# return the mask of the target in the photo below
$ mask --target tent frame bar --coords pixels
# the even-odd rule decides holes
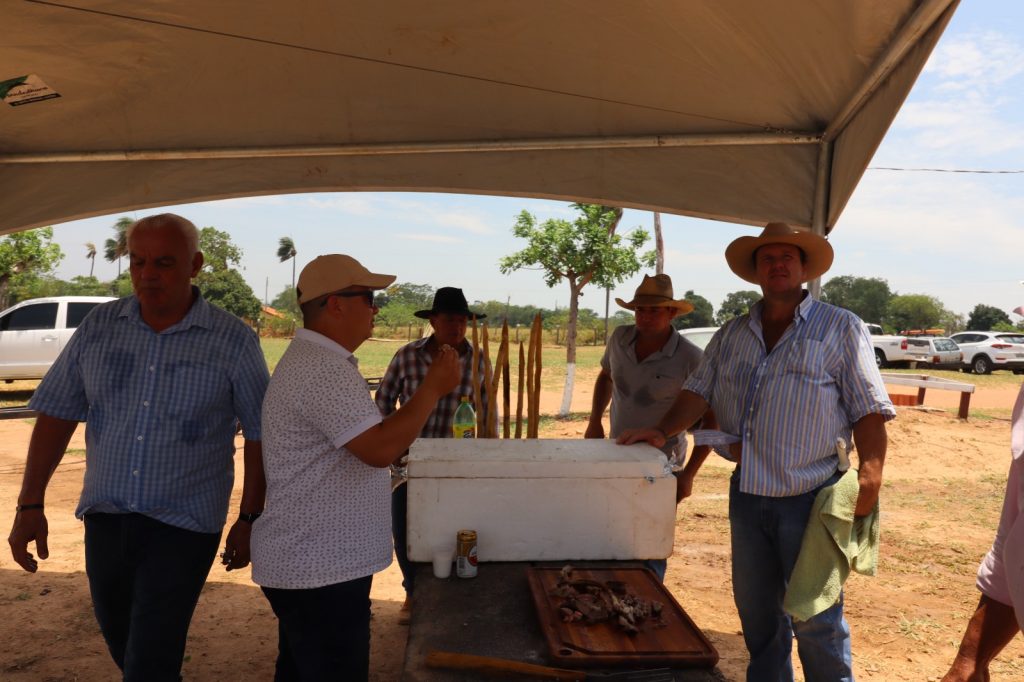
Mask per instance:
[[[206,160],[313,157],[408,155],[424,154],[565,151],[584,150],[743,146],[800,145],[820,144],[822,138],[820,133],[802,132],[765,132],[742,134],[690,134],[505,140],[338,145],[200,148],[176,150],[160,149],[153,150],[0,154],[0,164],[94,163],[100,162]]]

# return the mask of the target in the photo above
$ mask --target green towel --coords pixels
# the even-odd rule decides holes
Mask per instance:
[[[795,619],[805,621],[831,607],[839,598],[843,585],[851,570],[870,576],[876,575],[879,541],[879,508],[877,502],[871,513],[861,518],[855,518],[854,514],[859,490],[857,471],[851,468],[832,486],[822,489],[816,497],[797,560],[784,597],[784,609]]]

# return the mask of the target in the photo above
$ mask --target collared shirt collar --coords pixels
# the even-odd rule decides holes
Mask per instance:
[[[816,304],[816,299],[809,295],[809,291],[802,289],[802,299],[796,308],[794,314],[794,319],[806,320],[810,314],[811,308]],[[750,321],[756,324],[760,329],[764,304],[762,298],[756,302],[749,310]]]
[[[339,354],[353,364],[358,365],[358,360],[353,353],[340,344],[324,335],[306,328],[298,328],[295,332],[295,339],[306,341],[320,346],[328,350]]]
[[[680,336],[677,330],[673,330],[665,344],[661,347],[660,352],[670,356],[675,352],[680,340]],[[623,337],[623,343],[628,346],[634,346],[638,338],[638,332],[635,323],[628,332]]]
[[[194,297],[193,302],[185,316],[178,322],[158,333],[171,333],[184,330],[196,326],[209,329],[213,327],[211,304],[204,299],[198,287],[192,285],[191,290]],[[147,326],[141,315],[140,304],[136,296],[132,294],[122,300],[122,306],[118,316],[122,318],[127,318],[139,324]]]

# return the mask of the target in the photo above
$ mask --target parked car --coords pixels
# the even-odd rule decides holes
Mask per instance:
[[[908,345],[907,353],[914,358],[914,362],[918,368],[925,367],[937,369],[960,369],[963,365],[963,353],[959,347],[950,337],[921,337],[915,338],[911,337],[907,339]]]
[[[713,335],[718,331],[719,327],[702,327],[698,328],[679,329],[679,334],[696,345],[703,351],[710,341]]]
[[[1018,332],[974,331],[968,331],[952,335],[952,339],[960,348],[963,353],[963,367],[965,371],[972,371],[978,374],[988,374],[995,369],[1012,369],[1016,375],[1024,373],[1024,335]]]
[[[83,319],[96,305],[116,299],[107,297],[61,296],[26,300],[0,312],[0,379],[9,383],[15,380],[42,378],[46,373]]]
[[[870,336],[874,351],[877,367],[881,369],[893,366],[907,366],[913,359],[908,352],[908,340],[906,336],[900,335],[886,335],[880,324],[863,322],[865,328]]]

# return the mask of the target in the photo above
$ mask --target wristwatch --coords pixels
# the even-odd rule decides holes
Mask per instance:
[[[241,520],[251,524],[261,516],[262,512],[256,512],[252,513],[239,513],[239,520]]]

